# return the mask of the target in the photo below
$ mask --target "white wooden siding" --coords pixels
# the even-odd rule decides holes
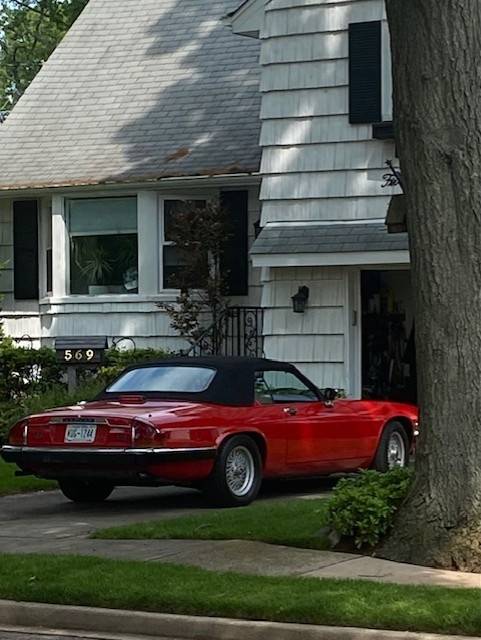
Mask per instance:
[[[274,222],[382,219],[386,214],[390,196],[400,189],[381,189],[386,160],[396,158],[393,142],[372,139],[372,125],[350,125],[348,118],[348,29],[350,23],[379,20],[383,22],[383,39],[384,59],[388,54],[387,24],[383,0],[273,0],[266,5],[265,21],[261,33],[262,43],[261,62],[263,66],[262,85],[263,95],[261,113],[262,124],[261,141],[263,152],[261,171],[263,178],[261,193],[263,225]],[[389,93],[389,60],[383,60],[383,79]],[[383,114],[389,115],[390,96],[386,94],[383,101]]]
[[[295,34],[323,33],[328,32],[343,31],[350,22],[357,22],[382,20],[386,18],[384,2],[369,0],[353,0],[349,2],[340,1],[327,3],[322,0],[313,1],[308,4],[302,4],[295,0],[291,2],[287,0],[284,3],[272,2],[266,6],[266,17],[262,37],[266,39],[274,37]]]
[[[263,46],[261,52],[260,61],[262,65],[277,64],[293,62],[302,62],[319,60],[340,59],[346,59],[348,56],[348,43],[342,32],[336,33],[310,34],[279,36],[270,40],[267,46]]]
[[[394,143],[373,139],[372,125],[353,125],[349,124],[348,31],[350,22],[383,21],[383,84],[387,91],[383,98],[383,116],[391,116],[390,68],[384,0],[271,0],[266,6],[266,14],[260,36],[262,40],[261,63],[263,67],[261,116],[262,176],[262,225],[306,223],[305,232],[308,237],[310,223],[374,220],[385,219],[391,195],[400,190],[381,188],[387,160],[395,158]],[[265,311],[265,351],[267,356],[294,362],[321,387],[335,386],[357,393],[351,378],[352,343],[350,284],[348,271],[341,268],[289,268],[285,266],[267,269],[262,300]],[[306,313],[293,314],[291,298],[303,284],[309,287],[310,295]]]
[[[265,67],[262,74],[261,89],[262,92],[274,91],[285,91],[289,89],[298,89],[343,86],[348,86],[348,63],[346,59],[341,60],[330,60],[301,62],[271,65]]]
[[[347,220],[356,220],[383,219],[386,213],[390,197],[366,196],[368,197],[348,197],[316,199],[317,198],[307,199],[272,200],[264,202],[262,213],[262,224],[289,222],[294,221],[313,222],[320,221],[327,222]]]
[[[260,143],[264,149],[271,146],[282,146],[337,142],[362,141],[372,142],[372,127],[368,125],[350,125],[347,114],[322,117],[309,117],[285,119],[274,119],[264,118],[262,128]],[[376,145],[382,145],[378,141]]]
[[[302,146],[272,147],[264,149],[262,161],[262,172],[266,174],[280,174],[300,172],[304,173],[311,172],[325,172],[367,169],[381,170],[385,161],[385,151],[381,145],[373,145],[366,141],[359,142],[343,142],[320,144],[313,144]],[[376,172],[376,178],[380,177]]]
[[[266,356],[294,363],[321,387],[332,386],[347,388],[346,363],[346,344],[345,329],[347,309],[346,282],[346,275],[342,269],[303,268],[280,268],[270,269],[264,283],[262,302],[265,309],[264,330],[264,349]],[[309,287],[310,293],[306,312],[302,314],[294,314],[291,299],[301,285]]]
[[[396,188],[382,188],[382,181],[377,170],[353,170],[349,171],[336,171],[293,173],[269,176],[264,178],[261,191],[261,199],[280,200],[290,199],[317,198],[321,200],[331,198],[369,196],[381,196],[392,195],[398,192]]]

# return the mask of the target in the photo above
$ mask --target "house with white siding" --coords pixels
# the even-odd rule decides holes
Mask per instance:
[[[165,235],[166,217],[174,214],[178,202],[221,198],[236,222],[236,235],[230,250],[231,305],[263,310],[262,337],[265,356],[294,362],[321,387],[340,387],[352,396],[411,398],[415,375],[413,360],[413,320],[407,234],[389,234],[385,222],[391,198],[401,193],[385,162],[397,163],[392,128],[392,93],[389,36],[383,0],[248,0],[240,5],[240,0],[92,0],[0,129],[0,259],[8,262],[0,277],[0,290],[5,293],[2,314],[7,331],[20,340],[26,333],[35,344],[50,343],[60,336],[105,335],[111,342],[129,336],[139,346],[183,347],[184,343],[172,330],[157,303],[174,300],[176,292],[167,287],[165,275],[176,266],[175,249]],[[104,254],[128,256],[99,284],[76,268],[75,252],[93,238]]]
[[[340,386],[351,396],[413,398],[415,390],[413,307],[410,282],[408,241],[406,233],[389,234],[385,222],[392,197],[403,193],[395,183],[385,162],[396,164],[396,151],[393,137],[392,88],[389,33],[383,0],[247,0],[228,19],[233,32],[260,40],[261,88],[261,233],[251,251],[253,266],[262,269],[265,352],[270,356],[295,362],[321,386]],[[291,298],[299,288],[309,292],[305,313],[293,313]]]

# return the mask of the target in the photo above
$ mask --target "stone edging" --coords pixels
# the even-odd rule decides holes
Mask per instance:
[[[80,631],[137,636],[173,638],[177,640],[267,640],[460,640],[460,636],[450,636],[405,632],[393,632],[362,629],[251,621],[126,611],[73,606],[51,605],[0,600],[0,626],[46,629],[56,629],[64,631]],[[464,640],[481,640],[470,638],[464,637]]]

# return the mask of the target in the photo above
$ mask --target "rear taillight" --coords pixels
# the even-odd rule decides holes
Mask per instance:
[[[27,444],[28,428],[28,423],[26,420],[22,420],[14,425],[11,429],[9,433],[8,439],[8,443],[13,446],[24,446]]]
[[[149,424],[138,421],[134,421],[132,428],[132,444],[134,448],[141,448],[152,447],[160,444],[163,438],[161,430]]]

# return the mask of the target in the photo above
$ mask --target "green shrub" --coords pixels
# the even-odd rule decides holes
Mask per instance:
[[[114,379],[128,366],[163,360],[173,354],[163,350],[148,349],[130,350],[121,350],[113,348],[106,351],[104,363],[97,373],[97,377],[102,380],[105,385],[109,383]]]
[[[327,516],[327,525],[331,532],[331,538],[337,540],[346,539],[358,548],[366,546],[375,547],[388,532],[392,525],[396,511],[407,495],[412,479],[412,471],[408,469],[396,469],[384,474],[373,471],[364,471],[357,477],[344,479],[339,482],[334,490],[333,496],[328,505]]]
[[[10,338],[0,338],[0,402],[15,401],[23,396],[43,391],[52,385],[60,383],[62,370],[57,362],[55,351],[49,348],[29,349],[17,347]]]
[[[66,406],[77,403],[84,400],[87,401],[91,400],[103,389],[104,383],[94,377],[82,383],[75,392],[69,394],[64,384],[57,384],[27,396],[20,398],[15,401],[4,402],[0,403],[0,444],[4,442],[10,428],[16,422],[26,416],[32,414],[39,413],[45,410],[61,406]]]

